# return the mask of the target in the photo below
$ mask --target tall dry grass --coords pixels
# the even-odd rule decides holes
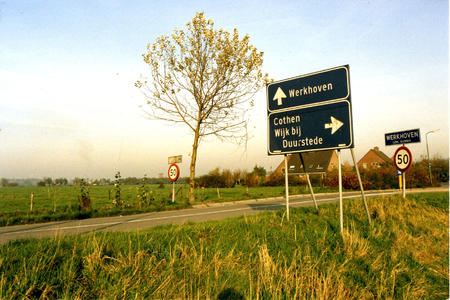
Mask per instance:
[[[124,233],[97,233],[89,235],[13,242],[0,247],[0,299],[315,299],[448,299],[448,193],[438,197],[431,194],[432,200],[417,196],[410,196],[405,200],[394,196],[370,199],[369,207],[373,217],[373,225],[369,227],[361,200],[345,202],[345,231],[340,235],[337,204],[321,205],[321,214],[317,215],[314,208],[292,209],[290,222],[286,222],[284,211],[266,213],[255,216],[245,216],[218,222],[159,227],[140,232]]]

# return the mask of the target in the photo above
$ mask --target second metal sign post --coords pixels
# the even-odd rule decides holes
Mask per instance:
[[[173,183],[172,202],[176,201],[175,200],[175,182],[178,178],[180,173],[179,167],[174,163],[170,165],[168,171],[168,176],[169,178]]]

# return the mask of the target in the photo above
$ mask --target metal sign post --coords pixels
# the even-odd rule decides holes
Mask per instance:
[[[399,183],[399,188],[402,192],[403,194],[403,177],[404,177],[402,172],[397,170],[397,172]]]
[[[175,200],[175,183],[178,178],[180,174],[180,171],[178,165],[175,163],[182,163],[182,155],[178,155],[176,156],[172,156],[168,158],[169,167],[168,174],[169,179],[173,182],[172,201],[173,203]]]
[[[403,198],[405,198],[406,194],[406,172],[410,167],[412,163],[412,159],[413,160],[411,151],[406,147],[404,146],[400,146],[396,151],[394,155],[394,163],[397,170],[403,173],[402,175],[403,183]]]
[[[288,171],[290,175],[303,175],[306,177],[307,181],[314,204],[316,208],[317,213],[319,214],[319,210],[317,202],[315,196],[310,177],[311,174],[320,174],[322,175],[326,173],[332,157],[336,150],[326,150],[324,151],[295,153],[290,155],[288,165],[289,166]]]
[[[363,198],[365,209],[367,214],[368,220],[370,225],[371,223],[371,219],[369,210],[368,206],[364,192],[364,188],[363,187],[361,178],[359,170],[355,157],[354,151],[353,149],[349,149],[351,150],[352,157],[356,171],[360,187],[361,193]]]
[[[173,182],[172,202],[176,201],[175,200],[175,182],[178,178],[180,173],[179,167],[174,163],[169,166],[168,175],[169,179]]]
[[[406,197],[406,172],[402,174],[403,186],[403,193],[402,195],[404,200]]]
[[[286,211],[287,221],[289,221],[289,192],[288,175],[288,164],[287,155],[285,155],[285,183],[286,207]]]
[[[342,186],[342,180],[341,161],[341,153],[339,149],[338,151],[338,166],[339,184],[339,198],[340,224],[340,229],[341,235],[343,232],[343,205]]]
[[[302,153],[299,154],[301,161],[301,162],[303,166],[304,172],[306,176],[308,184],[311,194],[312,197],[314,202],[317,213],[319,213],[318,205],[317,204],[313,190],[312,184],[311,184],[309,176],[306,165],[305,161],[303,158],[303,157]]]

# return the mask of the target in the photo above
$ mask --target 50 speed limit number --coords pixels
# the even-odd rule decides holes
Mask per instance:
[[[404,172],[408,170],[412,163],[412,154],[410,150],[406,147],[402,146],[397,149],[394,156],[394,163],[398,171]]]
[[[168,171],[168,176],[171,181],[176,181],[178,179],[180,171],[178,166],[175,164],[171,164]]]

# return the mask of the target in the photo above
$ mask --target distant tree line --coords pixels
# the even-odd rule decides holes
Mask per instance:
[[[0,181],[0,187],[8,187],[27,186],[35,186],[39,179],[13,179],[1,178]]]
[[[9,182],[8,179],[4,178],[1,178],[0,182],[0,186],[3,187],[16,187],[20,185],[16,182]]]
[[[40,186],[49,186],[56,185],[61,186],[68,185],[68,180],[65,178],[61,178],[55,179],[53,182],[52,178],[48,177],[44,177],[43,180],[40,181],[35,185]]]
[[[231,188],[237,185],[245,185],[249,187],[258,186],[281,186],[285,184],[285,178],[284,174],[274,172],[268,175],[264,167],[256,165],[252,171],[242,170],[238,169],[233,171],[225,168],[217,167],[206,174],[196,179],[196,187],[213,188]],[[419,188],[434,185],[438,185],[442,182],[448,181],[449,169],[449,158],[445,159],[440,157],[436,157],[431,160],[432,180],[430,183],[428,164],[427,158],[421,156],[421,160],[414,162],[411,167],[406,173],[406,182],[407,188]],[[365,189],[385,189],[398,188],[398,177],[397,172],[393,164],[380,164],[378,168],[360,169],[363,185]],[[11,180],[4,178],[0,178],[0,187],[7,187],[28,186],[35,185],[39,186],[68,185],[69,181],[65,178],[58,178],[54,180],[49,177],[45,177],[36,183],[37,179],[17,179]],[[324,175],[310,175],[312,185],[319,186],[338,187],[338,170],[327,171]],[[343,187],[348,190],[359,189],[358,179],[355,171],[355,167],[348,164],[343,164],[342,173],[342,177]],[[115,182],[105,178],[97,179],[86,179],[75,177],[71,184],[77,186],[86,185],[90,186],[103,185],[114,185]],[[143,178],[131,177],[121,178],[121,185],[139,185],[143,183]],[[161,186],[172,183],[168,178],[145,178],[146,184],[158,184]],[[289,183],[291,186],[307,184],[305,177],[296,175],[296,176],[289,175]],[[189,178],[184,178],[184,183],[189,185]],[[183,182],[183,179],[179,179],[178,183]]]
[[[82,180],[84,180],[84,183],[88,185],[98,186],[99,185],[114,185],[116,181],[109,179],[104,178],[98,179],[84,179],[76,177],[72,180],[73,184],[78,186],[81,185]],[[137,177],[132,177],[122,178],[121,176],[120,183],[122,185],[138,185],[142,183],[144,179],[144,177],[139,178]],[[168,178],[145,178],[146,185],[147,184],[167,184],[171,182]]]
[[[245,170],[238,169],[233,171],[229,169],[222,169],[218,167],[211,171],[207,174],[200,177],[196,179],[196,187],[203,187],[207,188],[211,187],[216,188],[231,188],[237,185],[245,185],[250,187],[264,185],[266,178],[267,173],[264,167],[261,167],[256,164],[251,173]]]
[[[283,186],[285,183],[285,174],[278,172],[274,172],[268,175],[263,167],[255,166],[251,172],[239,170],[222,169],[218,167],[212,170],[207,174],[199,177],[196,181],[196,187],[215,188],[231,188],[237,185],[245,185],[249,187],[258,186]],[[420,161],[414,162],[411,167],[406,173],[406,184],[407,188],[419,188],[440,185],[441,182],[448,181],[449,167],[449,159],[444,159],[439,157],[433,158],[431,162],[432,178],[432,182],[430,182],[428,164],[428,160],[422,156]],[[386,163],[380,165],[376,168],[360,169],[361,177],[364,189],[392,189],[399,188],[399,180],[396,169],[393,164]],[[323,174],[314,174],[310,175],[312,185],[317,186],[326,186],[337,189],[339,180],[338,174],[338,170],[334,169]],[[342,166],[342,180],[343,188],[349,190],[357,190],[360,188],[355,167],[347,163]],[[307,185],[307,181],[305,176],[297,175],[289,175],[289,186]]]

